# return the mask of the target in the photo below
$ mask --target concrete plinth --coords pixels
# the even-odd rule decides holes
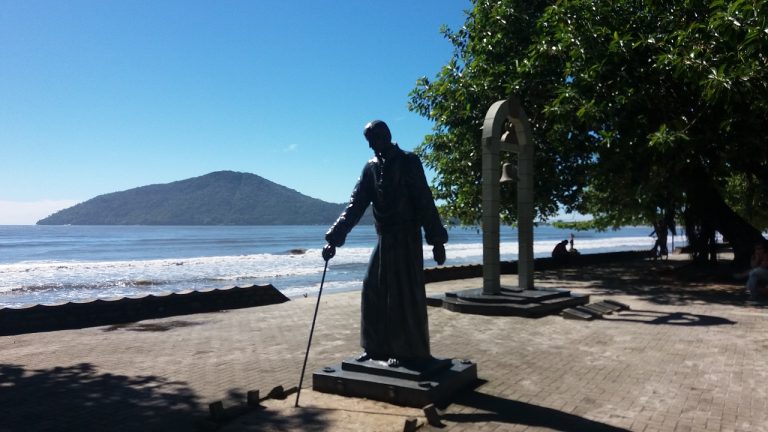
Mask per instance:
[[[589,296],[572,293],[568,290],[548,289],[523,290],[506,286],[502,286],[498,294],[485,294],[481,288],[446,293],[442,296],[428,298],[428,304],[432,306],[440,306],[455,312],[484,315],[505,316],[539,317],[558,313],[564,309],[589,303]]]
[[[431,403],[439,404],[447,402],[454,393],[477,382],[477,365],[470,360],[444,359],[435,359],[418,367],[401,366],[391,367],[382,361],[368,360],[360,362],[352,358],[313,373],[313,389],[316,391],[354,397],[373,399],[403,406],[423,407]]]

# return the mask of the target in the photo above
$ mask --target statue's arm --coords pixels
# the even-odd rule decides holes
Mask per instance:
[[[369,168],[367,164],[352,192],[349,204],[336,221],[327,232],[325,236],[327,243],[335,247],[341,247],[345,242],[346,237],[351,230],[359,221],[372,200],[370,183],[372,180]]]
[[[442,245],[448,241],[448,235],[447,231],[443,225],[437,209],[435,205],[433,196],[426,179],[421,161],[414,154],[409,159],[409,174],[411,182],[412,201],[416,208],[417,215],[424,230],[426,242],[431,245]]]

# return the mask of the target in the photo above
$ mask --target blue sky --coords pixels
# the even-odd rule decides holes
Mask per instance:
[[[220,1],[0,0],[0,224],[31,224],[53,212],[98,195],[151,184],[172,182],[220,170],[251,172],[315,198],[333,202],[345,202],[364,163],[371,155],[361,131],[366,122],[378,118],[388,121],[395,141],[408,151],[418,145],[433,125],[407,109],[408,94],[420,76],[434,77],[452,55],[452,45],[438,32],[443,23],[456,30],[463,24],[470,0],[311,1],[283,0]]]

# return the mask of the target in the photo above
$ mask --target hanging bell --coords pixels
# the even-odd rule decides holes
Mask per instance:
[[[504,143],[508,143],[517,144],[517,138],[516,133],[512,130],[508,130],[501,135],[500,141]]]
[[[502,174],[500,179],[500,183],[513,182],[517,182],[517,167],[512,163],[504,163],[502,167]]]

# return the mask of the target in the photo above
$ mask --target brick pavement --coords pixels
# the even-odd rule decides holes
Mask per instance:
[[[671,276],[670,267],[682,265],[680,261],[613,264],[594,268],[537,272],[537,286],[560,287],[591,294],[593,301],[609,298],[632,305],[632,310],[591,322],[573,321],[554,316],[537,319],[464,315],[430,307],[430,330],[434,355],[475,359],[483,384],[459,397],[442,412],[443,430],[532,431],[768,431],[768,392],[766,307],[746,303],[738,285],[687,280]],[[247,390],[297,385],[315,298],[302,298],[278,305],[144,321],[124,326],[114,326],[0,337],[0,431],[116,430],[135,431],[195,431],[195,421],[206,413],[207,403],[227,397],[242,397]],[[307,374],[301,409],[293,409],[293,400],[273,404],[264,412],[230,424],[227,430],[355,430],[359,421],[366,429],[401,430],[405,418],[420,413],[378,403],[350,405],[348,398],[318,396],[309,390],[312,371],[358,351],[359,293],[349,292],[323,296]],[[480,286],[479,279],[430,283],[430,293]],[[515,276],[503,276],[503,283],[516,285]]]

